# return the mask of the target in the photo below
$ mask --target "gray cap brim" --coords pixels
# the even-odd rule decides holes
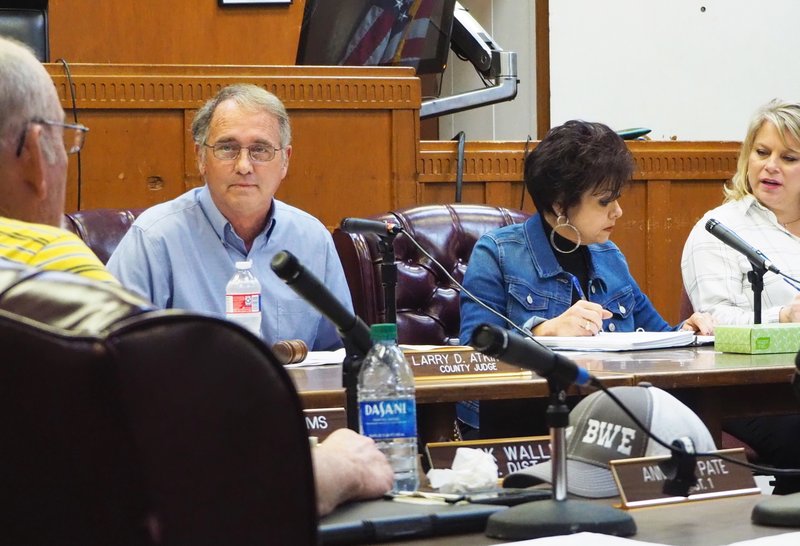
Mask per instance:
[[[571,494],[589,498],[600,498],[615,497],[619,495],[619,490],[610,470],[580,461],[567,459],[567,490]],[[524,487],[540,482],[552,483],[552,464],[547,461],[510,474],[506,478],[503,484],[507,487]]]

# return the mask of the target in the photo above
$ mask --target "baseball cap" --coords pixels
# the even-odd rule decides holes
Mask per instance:
[[[569,493],[585,497],[597,498],[618,496],[619,492],[610,469],[609,461],[618,459],[667,455],[669,450],[653,440],[625,414],[605,392],[598,391],[582,399],[570,413],[570,425],[566,431],[567,489]],[[636,386],[611,387],[611,391],[651,432],[668,444],[679,438],[687,436],[692,439],[697,452],[715,451],[716,447],[709,431],[697,415],[675,397],[663,390],[647,384]],[[550,482],[552,478],[552,464],[548,461],[508,475],[504,482],[504,487],[526,487],[542,482]]]

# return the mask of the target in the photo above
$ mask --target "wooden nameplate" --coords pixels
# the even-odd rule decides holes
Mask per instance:
[[[484,377],[490,376],[494,378],[505,377],[530,377],[532,372],[519,367],[501,361],[493,357],[485,355],[468,346],[439,347],[431,350],[403,350],[404,354],[416,380],[449,378]]]
[[[666,477],[657,463],[668,460],[669,456],[624,459],[610,461],[611,469],[619,490],[623,508],[630,508],[687,502],[712,498],[761,493],[750,470],[737,464],[712,456],[697,456],[697,472],[698,484],[690,490],[688,497],[668,495],[662,492]],[[716,451],[724,455],[746,463],[743,447]]]
[[[546,461],[550,459],[550,436],[535,436],[533,437],[524,437],[467,441],[435,442],[426,444],[426,454],[431,468],[445,469],[451,467],[458,447],[465,447],[483,450],[492,455],[498,467],[498,478],[502,478],[509,474]]]

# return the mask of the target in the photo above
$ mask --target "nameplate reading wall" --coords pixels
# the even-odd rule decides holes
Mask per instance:
[[[466,447],[482,450],[492,455],[498,467],[498,478],[502,478],[509,474],[546,461],[550,459],[550,436],[537,436],[535,437],[526,437],[499,439],[489,439],[469,441],[442,442],[428,443],[426,447],[426,454],[431,468],[443,469],[451,467],[458,447]]]
[[[319,441],[322,441],[333,432],[338,429],[346,427],[346,413],[344,408],[323,408],[321,409],[308,409],[304,410],[304,416],[309,435],[317,437]]]
[[[666,476],[658,464],[670,457],[653,457],[615,460],[610,462],[612,472],[619,488],[623,508],[629,508],[686,502],[705,499],[760,493],[749,468],[710,455],[698,457],[696,467],[697,485],[690,489],[688,497],[674,496],[662,493]],[[740,462],[747,462],[742,448],[716,451]]]
[[[405,356],[416,379],[471,376],[516,377],[532,376],[531,372],[519,367],[508,364],[490,356],[485,355],[469,347],[460,346],[458,347],[444,347],[431,350],[403,350]]]

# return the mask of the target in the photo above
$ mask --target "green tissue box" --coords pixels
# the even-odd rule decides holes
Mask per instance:
[[[728,325],[719,325],[715,327],[715,350],[723,352],[754,354],[783,353],[797,353],[800,348],[800,324],[792,324]]]

